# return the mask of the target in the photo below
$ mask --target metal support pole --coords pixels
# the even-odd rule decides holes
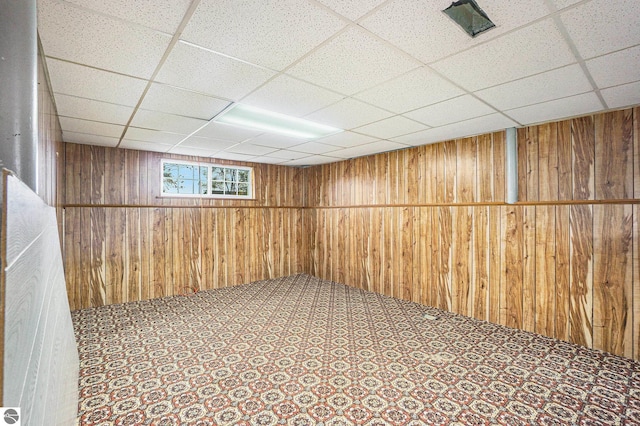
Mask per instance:
[[[518,178],[517,135],[516,128],[507,128],[506,133],[506,203],[513,204],[518,201]]]

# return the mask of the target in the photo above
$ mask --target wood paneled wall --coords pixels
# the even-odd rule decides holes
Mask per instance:
[[[310,252],[304,249],[307,234],[303,169],[260,164],[254,164],[256,200],[211,200],[195,198],[160,198],[160,162],[163,154],[76,144],[65,144],[66,169],[64,255],[70,306],[74,309],[188,293],[197,290],[221,287],[308,271]],[[249,164],[173,155],[174,159],[245,165]]]
[[[640,234],[637,227],[640,214],[640,107],[519,129],[519,204],[504,205],[504,132],[495,133],[314,167],[306,170],[314,234],[310,242],[312,253],[312,274],[400,298],[432,305],[451,311],[634,358],[640,360]]]
[[[72,309],[177,294],[196,288],[214,288],[300,272],[304,272],[382,293],[634,358],[640,360],[640,132],[640,107],[519,129],[519,203],[505,205],[504,131],[303,169],[256,164],[256,201],[159,198],[160,154],[71,144],[65,144],[65,265]]]

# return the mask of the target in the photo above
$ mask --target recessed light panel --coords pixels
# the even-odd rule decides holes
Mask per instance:
[[[214,119],[217,122],[269,132],[304,139],[315,139],[341,132],[344,130],[295,117],[269,111],[241,104],[235,104]]]
[[[474,0],[461,0],[452,3],[447,9],[442,11],[458,24],[466,32],[472,37],[474,37],[483,32],[495,27],[495,25],[486,14],[478,5]]]

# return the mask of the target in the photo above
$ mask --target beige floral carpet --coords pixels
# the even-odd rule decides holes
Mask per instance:
[[[640,424],[640,363],[578,346],[303,275],[299,275],[181,296],[88,309],[72,313],[81,358],[79,424],[104,425],[439,425],[593,425]]]

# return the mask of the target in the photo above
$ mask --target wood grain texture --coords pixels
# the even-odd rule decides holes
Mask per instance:
[[[521,205],[504,205],[504,131],[302,169],[256,165],[257,199],[243,202],[204,200],[198,204],[158,198],[153,181],[161,155],[152,153],[124,154],[124,174],[139,172],[140,180],[121,177],[125,194],[137,194],[129,186],[138,187],[137,198],[142,205],[131,215],[139,230],[125,218],[127,234],[140,235],[133,246],[141,259],[124,257],[127,288],[140,279],[140,298],[157,297],[176,291],[168,283],[181,276],[205,290],[298,271],[430,305],[600,349],[640,358],[640,309],[637,279],[640,269],[637,218],[640,170],[638,108],[518,129]],[[82,241],[82,208],[93,199],[77,192],[70,198],[80,204],[66,207],[65,258],[71,299],[76,307],[83,305]],[[100,174],[100,167],[74,163],[82,158],[77,145],[68,145],[66,176],[91,178],[92,170]],[[612,277],[611,262],[627,262],[624,278]],[[623,233],[605,227],[604,218],[611,212]],[[91,241],[107,234],[106,224],[89,230]],[[142,269],[131,282],[129,274],[139,262]],[[67,189],[80,188],[78,183],[67,183]],[[626,322],[617,314],[627,309]],[[623,284],[608,287],[614,278]],[[622,250],[628,237],[630,250]],[[97,205],[93,209],[119,208]]]

